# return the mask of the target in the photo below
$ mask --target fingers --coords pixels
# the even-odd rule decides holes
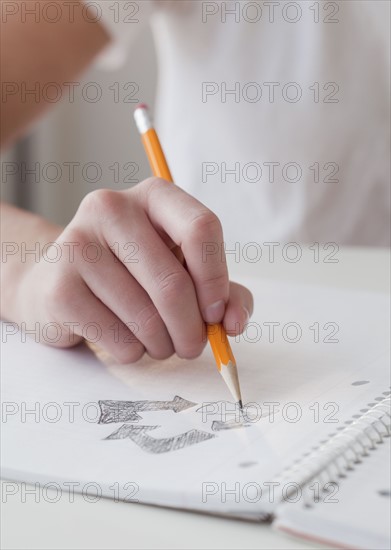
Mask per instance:
[[[118,205],[111,205],[115,212],[115,224],[107,212],[107,204],[105,212],[109,219],[99,226],[102,236],[108,246],[112,243],[117,243],[117,251],[118,257],[140,288],[129,282],[128,292],[130,296],[138,295],[139,305],[122,304],[124,308],[131,308],[139,311],[147,307],[146,299],[148,296],[158,312],[159,316],[155,316],[154,322],[156,331],[160,330],[159,341],[151,342],[151,338],[156,334],[150,329],[148,334],[137,334],[141,341],[156,355],[162,340],[168,342],[166,335],[167,330],[178,356],[185,358],[194,358],[201,353],[205,345],[203,323],[193,282],[188,272],[168,248],[154,228],[143,210],[123,202],[124,194],[117,194]],[[127,235],[137,244],[137,261],[129,263],[126,261]],[[94,287],[96,293],[100,296],[102,292],[99,288],[99,275],[92,275],[96,280]],[[109,304],[114,301],[108,295],[102,299]],[[164,324],[165,329],[157,327],[160,318]],[[125,313],[115,309],[123,320]],[[126,288],[126,278],[121,284]],[[149,307],[150,315],[153,310]],[[117,301],[122,298],[117,296]]]
[[[223,235],[221,225],[217,217],[198,201],[179,188],[162,180],[151,178],[138,187],[138,195],[147,214],[155,227],[164,232],[182,249],[186,263],[187,268],[195,287],[199,306],[204,321],[211,323],[216,323],[222,320],[229,295],[229,287],[228,274],[223,247]],[[211,246],[215,252],[208,255]]]
[[[153,179],[127,191],[101,190],[90,194],[83,200],[75,217],[57,241],[62,245],[76,244],[74,263],[64,264],[57,274],[57,280],[61,282],[65,270],[77,277],[77,282],[63,291],[53,293],[59,306],[62,318],[76,319],[81,325],[97,320],[102,330],[101,340],[97,343],[121,362],[137,361],[146,350],[152,358],[165,359],[175,352],[182,358],[193,358],[199,355],[206,344],[204,322],[215,323],[223,321],[228,334],[235,335],[241,333],[253,309],[252,294],[241,285],[229,283],[224,253],[223,236],[219,220],[200,203],[176,187],[161,180]],[[89,262],[80,251],[92,244],[102,249],[99,259],[96,263]],[[172,252],[175,246],[181,247],[185,263]],[[213,244],[214,254],[205,254],[204,244]],[[135,253],[129,255],[129,244]]]
[[[224,327],[228,335],[234,336],[242,333],[247,323],[253,312],[253,298],[251,292],[245,287],[237,283],[230,282],[230,295],[223,322]]]
[[[174,347],[167,329],[156,307],[142,286],[131,276],[126,268],[113,254],[110,250],[103,249],[99,262],[99,269],[92,268],[85,262],[81,262],[79,272],[93,294],[127,326],[144,346],[148,354],[154,359],[166,359],[174,353]]]
[[[101,347],[121,363],[132,363],[141,358],[145,351],[144,347],[137,339],[129,328],[108,308],[96,297],[82,280],[75,277],[62,280],[58,279],[56,284],[49,290],[48,307],[55,312],[56,318],[61,318],[63,325],[69,327],[71,333],[67,336],[69,342],[60,342],[64,346],[74,344],[72,333],[79,335]],[[64,294],[68,297],[64,301]]]

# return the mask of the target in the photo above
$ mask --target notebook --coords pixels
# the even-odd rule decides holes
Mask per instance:
[[[244,334],[231,342],[238,363],[244,406],[243,414],[236,408],[215,366],[208,347],[200,358],[189,361],[173,357],[160,363],[146,357],[133,365],[118,365],[98,352],[99,359],[86,345],[66,350],[54,349],[35,341],[44,338],[46,327],[38,327],[36,337],[27,337],[10,323],[2,323],[2,477],[56,488],[61,491],[77,491],[95,498],[105,497],[255,520],[272,520],[276,529],[348,548],[390,548],[389,522],[390,498],[387,469],[390,458],[389,310],[388,295],[252,279],[240,281],[252,290],[257,309]]]

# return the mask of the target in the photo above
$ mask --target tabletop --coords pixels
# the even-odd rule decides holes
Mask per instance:
[[[291,538],[273,530],[270,525],[209,516],[185,511],[165,509],[141,504],[117,502],[103,498],[94,503],[88,501],[80,494],[62,496],[57,502],[47,493],[35,487],[14,483],[11,489],[7,481],[2,481],[1,519],[2,523],[1,546],[4,550],[19,549],[162,549],[289,549],[325,548],[325,547]],[[338,247],[336,243],[301,245],[294,243],[283,247],[276,243],[265,243],[251,247],[249,242],[246,249],[236,248],[227,255],[233,280],[245,275],[270,279],[366,290],[389,293],[390,269],[390,254],[389,249],[348,247]]]

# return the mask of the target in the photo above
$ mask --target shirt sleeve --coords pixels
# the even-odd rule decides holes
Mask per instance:
[[[101,23],[111,37],[111,41],[102,53],[96,58],[96,66],[103,69],[110,70],[114,70],[123,65],[126,60],[128,52],[132,42],[148,23],[149,18],[153,10],[156,6],[154,0],[131,1],[127,2],[115,0],[82,0],[86,7],[93,15],[95,19]]]

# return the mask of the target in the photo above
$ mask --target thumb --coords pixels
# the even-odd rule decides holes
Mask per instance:
[[[249,319],[253,312],[253,297],[250,291],[244,286],[230,281],[230,291],[228,304],[227,304],[223,321],[224,327],[228,335],[234,336],[242,333]]]

